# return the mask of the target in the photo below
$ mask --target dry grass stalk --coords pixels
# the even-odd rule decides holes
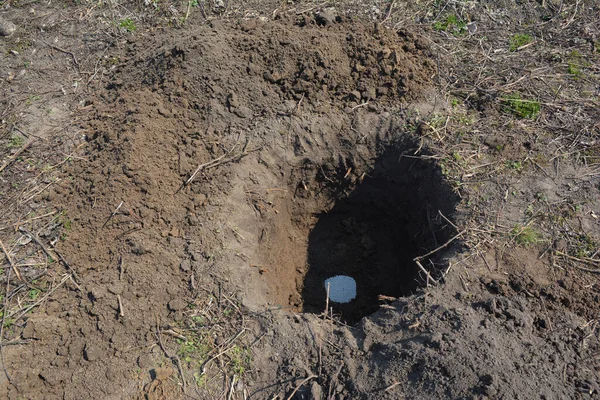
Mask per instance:
[[[312,379],[314,379],[318,377],[315,375],[310,375],[298,384],[292,392],[287,398],[287,400],[292,400],[294,396],[302,386]]]

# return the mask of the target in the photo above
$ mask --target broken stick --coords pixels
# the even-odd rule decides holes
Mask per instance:
[[[122,302],[121,297],[120,295],[117,295],[118,305],[119,311],[119,315],[120,317],[124,317],[124,310]]]
[[[19,272],[13,262],[8,251],[4,245],[4,244],[1,239],[0,242],[0,246],[2,249],[10,266],[18,279],[18,280],[23,281],[23,280]]]
[[[0,168],[0,173],[9,166],[12,162],[16,160],[18,156],[30,147],[35,140],[35,138],[30,138],[19,150],[8,158]]]
[[[106,228],[105,227],[108,223],[117,213],[124,203],[124,201],[121,201],[119,205],[117,207],[108,218],[103,225],[102,228]]]

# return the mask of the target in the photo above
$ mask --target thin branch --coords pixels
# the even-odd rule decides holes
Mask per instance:
[[[158,318],[158,314],[156,317],[156,335],[159,342],[159,346],[168,358],[177,365],[178,370],[182,380],[184,394],[187,388],[187,384],[183,369],[181,365],[181,361],[177,355],[171,355],[167,350],[162,340],[160,326]]]
[[[414,261],[419,261],[424,259],[442,249],[446,247],[455,240],[459,237],[463,235],[466,231],[464,230],[458,233],[458,234],[454,236],[445,243],[433,250],[421,256],[414,258]]]
[[[2,249],[10,266],[14,272],[18,279],[18,280],[23,281],[22,276],[21,278],[20,274],[16,268],[15,264],[13,263],[12,259],[3,242],[0,239],[0,246]]]
[[[301,382],[293,391],[287,399],[287,400],[291,400],[300,388],[305,384],[312,379],[314,379],[318,377],[315,375],[310,375]]]
[[[78,70],[79,70],[79,64],[74,54],[70,51],[66,50],[54,45],[52,45],[46,42],[44,42],[47,46],[51,47],[51,48],[68,55],[70,55],[74,63]]]
[[[34,303],[27,307],[15,318],[13,323],[19,320],[31,310],[43,302],[53,293],[67,281],[67,280],[72,279],[72,275],[70,274],[66,274],[61,281],[45,294],[44,296]],[[16,313],[12,313],[11,316],[15,314]]]
[[[3,349],[2,343],[3,339],[5,320],[8,310],[9,295],[10,289],[10,277],[12,269],[9,269],[7,273],[6,286],[5,291],[3,308],[3,312],[0,325],[0,358],[2,362],[2,366],[8,382],[12,383],[11,378],[6,368],[6,364],[4,360]]]
[[[434,285],[437,285],[438,282],[433,278],[432,278],[430,274],[422,265],[419,260],[415,259],[414,261],[422,272],[425,273],[427,280],[427,286],[429,286],[429,282],[431,281]]]
[[[37,138],[29,138],[29,140],[15,153],[6,160],[0,168],[0,173],[5,169],[22,153],[29,148],[36,139]]]

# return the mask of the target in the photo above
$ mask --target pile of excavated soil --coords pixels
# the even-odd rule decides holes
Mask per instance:
[[[383,164],[373,170],[377,156],[389,146],[397,148],[384,162],[394,164],[401,155],[398,143],[403,129],[386,109],[422,98],[435,70],[426,46],[407,32],[397,34],[381,28],[345,21],[304,17],[272,24],[245,20],[238,25],[215,21],[210,26],[164,35],[142,37],[128,45],[126,54],[109,84],[86,103],[95,110],[84,129],[88,143],[83,162],[76,162],[65,180],[45,197],[62,205],[73,226],[59,247],[77,273],[80,288],[51,300],[45,313],[30,318],[22,337],[36,340],[15,360],[16,353],[6,352],[16,390],[26,385],[25,391],[84,396],[111,396],[138,391],[138,382],[131,374],[139,368],[145,372],[164,363],[164,353],[155,345],[157,325],[183,324],[188,307],[203,289],[218,281],[228,290],[241,293],[241,300],[253,313],[274,307],[294,311],[325,306],[325,297],[315,298],[321,286],[303,294],[305,277],[314,258],[325,250],[308,235],[324,213],[363,182],[375,187],[359,193],[359,202],[368,203],[381,220],[384,206],[388,218],[409,200],[394,205],[393,197],[423,176],[407,170],[416,163],[406,158],[402,171],[386,172]],[[376,235],[391,235],[386,245],[405,239],[413,246],[414,240],[394,236],[417,217],[403,214],[389,232],[376,232],[381,221],[369,222],[370,214],[349,213],[345,227],[351,231],[337,238],[339,246],[354,246],[354,240],[362,241],[366,254],[360,256],[365,263],[370,253],[379,252]],[[348,318],[353,321],[377,308],[376,294],[402,295],[402,289],[391,288],[389,293],[377,292],[376,281],[358,283],[370,287]],[[396,263],[397,254],[383,254],[378,279],[381,283],[403,276],[406,260]],[[360,265],[343,254],[338,260],[372,275],[374,265]],[[415,273],[413,265],[398,287],[412,287]],[[427,189],[413,199],[425,200]],[[426,173],[436,175],[431,166],[425,166]]]
[[[395,32],[338,17],[301,15],[290,20],[221,22],[169,33],[141,34],[128,44],[109,84],[86,101],[94,113],[83,123],[87,144],[83,160],[74,162],[66,177],[46,198],[63,206],[73,227],[57,246],[77,275],[79,285],[60,292],[28,320],[21,337],[33,342],[4,349],[4,364],[12,373],[8,397],[140,398],[219,398],[222,377],[213,370],[230,371],[236,360],[232,354],[195,364],[180,352],[194,307],[240,301],[242,328],[236,333],[216,325],[209,342],[226,347],[235,340],[252,354],[251,368],[237,382],[227,375],[226,389],[236,387],[235,398],[341,398],[398,398],[400,393],[416,398],[557,398],[571,397],[573,387],[598,389],[592,364],[598,344],[593,325],[568,312],[547,328],[548,310],[534,299],[509,299],[507,288],[491,281],[489,291],[460,294],[464,281],[459,273],[447,273],[459,241],[417,264],[412,259],[440,247],[456,234],[458,196],[448,186],[425,141],[414,134],[409,113],[433,107],[432,80],[436,73],[434,54],[420,39],[406,31]],[[328,303],[323,281],[335,275],[350,275],[357,280],[357,299],[349,304]],[[423,296],[419,288],[436,282],[446,284]],[[329,304],[328,314],[348,325],[316,316]]]

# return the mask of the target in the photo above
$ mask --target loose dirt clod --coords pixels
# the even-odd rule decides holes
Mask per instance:
[[[0,36],[11,36],[16,30],[16,25],[10,21],[7,20],[1,17],[0,18]]]

